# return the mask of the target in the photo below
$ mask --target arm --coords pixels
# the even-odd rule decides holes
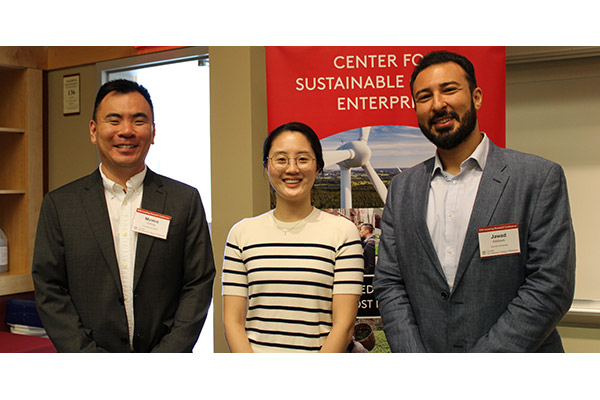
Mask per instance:
[[[229,232],[225,247],[222,274],[222,285],[224,325],[225,334],[228,345],[231,352],[253,352],[252,348],[247,335],[245,326],[248,307],[248,278],[240,244],[240,228],[241,224],[235,224]]]
[[[338,218],[339,225],[333,228],[336,236],[341,235],[336,240],[338,248],[335,255],[334,278],[332,296],[332,328],[320,349],[321,352],[338,353],[346,351],[353,335],[358,309],[358,302],[362,293],[364,272],[364,264],[363,251],[358,232],[354,224],[342,217]]]
[[[320,351],[328,353],[342,353],[346,351],[353,335],[358,307],[359,295],[345,294],[337,294],[333,296],[332,310],[333,326],[327,338]]]
[[[390,186],[381,222],[382,226],[382,232],[379,245],[379,256],[373,281],[374,289],[386,336],[392,352],[426,352],[425,348],[420,337],[419,328],[415,320],[397,257],[396,243],[403,239],[395,237],[394,225],[393,186],[397,180],[393,180]]]
[[[206,318],[212,297],[212,290],[215,273],[215,268],[210,237],[203,207],[198,192],[193,190],[188,218],[185,241],[183,263],[183,284],[179,301],[172,328],[168,334],[164,336],[160,343],[152,349],[152,352],[191,352],[198,338]]]
[[[535,204],[527,241],[527,260],[525,266],[525,281],[518,291],[517,296],[511,301],[506,310],[485,336],[480,338],[471,351],[476,352],[497,352],[502,351],[519,352],[536,351],[554,329],[571,305],[574,293],[575,255],[575,244],[565,177],[560,166],[555,164],[549,171]]]
[[[32,275],[38,312],[48,335],[59,352],[106,352],[96,344],[84,331],[79,315],[71,299],[64,254],[63,238],[57,211],[52,197],[48,195],[43,199],[37,230],[32,269]]]
[[[253,352],[245,330],[245,324],[247,305],[247,301],[246,297],[231,295],[225,295],[223,298],[224,322],[224,327],[227,343],[231,352],[234,353],[251,353]]]

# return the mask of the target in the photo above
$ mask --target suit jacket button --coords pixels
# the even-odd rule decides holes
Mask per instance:
[[[443,300],[447,300],[449,297],[449,293],[445,291],[442,291],[441,293],[441,297]]]

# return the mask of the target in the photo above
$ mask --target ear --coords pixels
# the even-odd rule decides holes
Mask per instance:
[[[96,122],[93,120],[91,120],[89,124],[90,137],[91,143],[95,144],[96,142],[96,128],[97,130]]]
[[[153,122],[152,124],[152,137],[151,144],[154,144],[154,140],[156,132],[155,124]]]
[[[473,91],[472,97],[473,103],[475,107],[475,110],[479,110],[482,104],[482,89],[478,87]]]

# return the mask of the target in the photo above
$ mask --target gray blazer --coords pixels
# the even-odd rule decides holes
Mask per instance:
[[[118,267],[101,175],[97,170],[91,174],[64,186],[45,196],[40,213],[34,253],[32,273],[38,310],[45,329],[59,352],[129,351],[128,328]],[[142,234],[138,235],[134,276],[134,297],[135,321],[133,345],[136,352],[188,352],[192,350],[204,323],[211,300],[215,269],[208,228],[199,194],[195,188],[154,173],[148,169],[144,182],[142,208],[171,216],[167,239],[163,240]]]
[[[451,292],[434,248],[426,222],[427,200],[434,160],[430,159],[398,175],[391,183],[382,219],[382,233],[379,250],[379,257],[374,279],[374,288],[387,339],[393,352],[561,352],[563,348],[556,326],[569,308],[574,295],[575,245],[565,177],[559,165],[539,157],[499,148],[490,142],[490,149],[472,212],[459,262],[454,288]],[[518,222],[521,253],[481,258],[479,252],[478,228]]]

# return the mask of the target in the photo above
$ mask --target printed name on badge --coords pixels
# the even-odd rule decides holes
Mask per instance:
[[[166,239],[171,218],[170,216],[165,215],[150,211],[138,208],[134,217],[132,230],[136,232],[144,234],[162,239]]]
[[[519,238],[518,223],[498,225],[478,228],[480,254],[481,258],[494,256],[520,253],[520,245]]]

